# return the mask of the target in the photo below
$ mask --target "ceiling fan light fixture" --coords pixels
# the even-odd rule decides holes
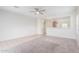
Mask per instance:
[[[37,12],[36,12],[37,15],[41,13]]]

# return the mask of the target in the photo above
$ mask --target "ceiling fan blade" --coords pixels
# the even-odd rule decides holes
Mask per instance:
[[[38,12],[42,15],[44,15],[44,13],[40,12]]]
[[[46,10],[44,9],[43,10],[39,10],[43,12]]]
[[[37,15],[36,11],[29,11],[32,13],[36,15]]]
[[[37,11],[39,11],[39,8],[33,8]]]

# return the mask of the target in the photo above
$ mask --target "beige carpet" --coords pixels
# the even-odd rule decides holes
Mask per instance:
[[[38,36],[38,37],[33,39],[29,41],[26,40],[28,38],[24,39],[25,41],[21,42],[22,43],[15,45],[14,43],[14,46],[10,47],[12,48],[6,49],[6,48],[1,50],[1,52],[6,52],[4,53],[8,52],[21,53],[74,53],[79,52],[79,49],[78,49],[76,41],[73,39],[60,38],[56,37],[46,36]],[[21,40],[22,41],[22,39],[18,40],[20,41]],[[18,42],[19,41],[15,42],[18,43]],[[7,44],[6,46],[8,47]],[[15,39],[15,41],[16,41],[16,40]],[[9,44],[9,43],[8,42],[8,44]],[[10,42],[10,44],[11,44],[11,43]]]

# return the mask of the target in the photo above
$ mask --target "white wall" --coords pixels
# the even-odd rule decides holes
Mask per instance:
[[[22,15],[15,13],[7,11],[0,10],[0,41],[11,39],[13,39],[26,36],[32,35],[36,34],[36,19],[28,16]]]

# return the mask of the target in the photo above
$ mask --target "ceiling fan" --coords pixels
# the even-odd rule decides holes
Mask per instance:
[[[40,15],[38,14],[44,15],[45,11],[45,9],[34,8],[34,11],[30,11],[32,12],[36,15]]]

